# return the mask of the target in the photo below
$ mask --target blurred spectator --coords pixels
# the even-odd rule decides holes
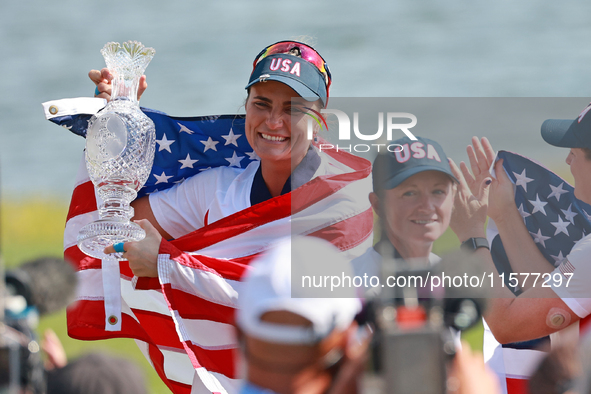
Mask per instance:
[[[90,353],[82,356],[68,363],[63,347],[56,334],[51,330],[45,330],[42,348],[47,355],[45,366],[47,373],[47,394],[146,394],[147,390],[143,374],[139,367],[127,360],[100,353]]]
[[[581,376],[582,370],[578,350],[572,343],[567,343],[552,349],[544,358],[529,380],[529,392],[533,394],[574,394],[575,381]]]
[[[252,264],[252,270],[246,275],[237,313],[237,323],[246,371],[246,380],[242,393],[345,393],[357,393],[357,383],[365,364],[369,336],[366,331],[358,330],[354,318],[360,307],[360,301],[354,298],[296,298],[311,296],[303,290],[292,286],[292,261],[298,273],[312,275],[318,266],[333,267],[336,273],[351,273],[349,264],[330,243],[316,238],[304,237],[284,240]],[[294,282],[300,279],[294,272]],[[354,297],[354,291],[350,289],[349,296]]]
[[[140,369],[128,360],[99,353],[90,353],[80,357],[61,368],[57,368],[48,372],[47,383],[47,394],[146,394],[147,392],[143,375]]]
[[[489,368],[485,366],[482,354],[474,354],[468,344],[464,343],[461,350],[456,353],[450,372],[447,383],[447,390],[449,394],[499,394],[501,393],[498,381],[495,374]],[[539,392],[531,392],[536,394]]]

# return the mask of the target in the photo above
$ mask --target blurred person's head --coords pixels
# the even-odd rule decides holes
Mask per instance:
[[[382,239],[386,236],[403,258],[424,258],[429,256],[433,242],[445,232],[450,222],[457,180],[452,173],[447,157],[441,146],[435,141],[419,137],[415,140],[406,137],[392,142],[391,145],[399,145],[394,152],[382,152],[375,159],[372,172],[373,190],[369,197],[373,208],[380,218],[383,232]]]
[[[561,394],[574,393],[575,381],[581,374],[581,365],[577,347],[565,344],[552,349],[548,354],[547,354],[529,380],[529,392],[539,394]]]
[[[47,394],[147,394],[145,379],[140,368],[128,360],[99,353],[91,353],[82,356],[68,363],[65,367],[54,369],[48,372],[47,381]]]
[[[567,155],[566,162],[569,166],[575,182],[575,196],[579,199],[587,203],[591,203],[591,115],[589,115],[591,108],[591,103],[579,114],[578,118],[573,120],[555,119],[548,119],[542,124],[541,131],[543,139],[550,144],[559,147],[570,148],[569,154]]]
[[[354,324],[354,318],[360,308],[359,300],[352,298],[297,298],[311,295],[292,285],[292,263],[294,267],[294,280],[300,280],[296,272],[314,275],[314,269],[320,265],[334,267],[335,276],[345,272],[350,275],[349,264],[330,243],[313,237],[301,237],[282,241],[252,264],[252,269],[244,278],[244,287],[240,295],[236,321],[240,333],[242,350],[248,382],[279,393],[293,393],[297,392],[322,393],[329,389],[343,360],[349,334]],[[349,295],[355,297],[352,290]]]

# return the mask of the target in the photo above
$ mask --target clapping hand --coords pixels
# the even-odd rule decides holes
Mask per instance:
[[[472,172],[465,163],[461,162],[459,168],[450,158],[450,165],[452,172],[459,182],[456,193],[450,226],[462,242],[472,237],[484,237],[484,226],[487,217],[488,205],[489,187],[492,181],[490,173],[490,167],[495,157],[494,149],[485,137],[480,140],[473,136],[472,145],[468,146],[467,151]]]

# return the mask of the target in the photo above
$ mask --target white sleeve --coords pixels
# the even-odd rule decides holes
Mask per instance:
[[[234,179],[235,174],[227,174],[226,168],[215,168],[197,174],[181,183],[163,191],[150,194],[149,199],[151,208],[158,223],[172,237],[177,238],[197,230],[205,225],[204,219],[209,207],[219,188]]]
[[[551,277],[549,283],[554,291],[567,305],[570,309],[580,317],[583,318],[591,313],[591,287],[588,285],[591,280],[591,234],[577,242],[565,260],[551,273]],[[561,281],[555,280],[561,277]]]

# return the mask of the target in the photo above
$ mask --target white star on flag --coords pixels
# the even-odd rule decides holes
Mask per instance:
[[[193,134],[194,132],[186,127],[186,126],[182,124],[177,122],[177,123],[180,127],[179,133],[181,132],[185,132],[189,134]]]
[[[518,174],[514,172],[513,173],[516,178],[515,185],[518,186],[522,186],[526,192],[527,190],[527,183],[531,182],[535,179],[528,178],[526,175],[526,170],[524,169],[521,174]]]
[[[572,203],[571,203],[568,208],[569,209],[565,210],[561,209],[561,210],[565,216],[566,220],[570,221],[573,225],[574,223],[574,217],[578,215],[578,213],[576,213],[571,210],[572,206]]]
[[[174,177],[172,176],[167,176],[164,171],[163,171],[161,175],[152,174],[154,175],[154,176],[157,180],[156,184],[163,183],[168,183],[168,179]]]
[[[573,243],[575,243],[575,244],[579,241],[587,236],[585,229],[583,229],[582,232],[581,238],[579,238],[578,240],[574,240],[573,238]]]
[[[552,190],[552,191],[548,197],[547,199],[549,199],[552,197],[554,197],[559,201],[562,194],[568,193],[568,191],[563,189],[562,186],[564,185],[564,181],[563,183],[556,187],[552,185],[549,185]]]
[[[257,154],[255,154],[257,153],[253,151],[251,152],[247,152],[246,155],[248,155],[249,159],[252,160],[260,160],[260,156],[259,158]]]
[[[537,233],[530,232],[530,233],[534,239],[535,244],[536,243],[540,243],[545,249],[545,241],[551,238],[552,237],[543,236],[541,233],[541,229],[539,229]]]
[[[199,160],[192,160],[189,153],[186,158],[182,160],[178,160],[178,162],[180,162],[182,164],[181,169],[186,168],[193,168],[193,164],[197,162]]]
[[[535,212],[540,212],[544,214],[546,217],[546,213],[544,207],[546,204],[547,206],[547,202],[543,202],[539,199],[539,195],[537,193],[536,196],[536,201],[528,200],[533,206],[535,208],[532,210],[532,214],[537,213]]]
[[[523,205],[524,204],[520,204],[518,210],[523,219],[525,220],[525,218],[531,216],[531,214],[524,210]]]
[[[164,135],[163,133],[163,138],[160,140],[156,140],[156,141],[159,145],[159,152],[163,150],[167,150],[170,153],[172,153],[170,147],[171,144],[175,142],[175,140],[168,140],[165,133]]]
[[[222,139],[223,137],[226,141],[226,142],[224,145],[234,144],[237,148],[238,147],[237,140],[242,134],[234,134],[232,129],[231,128],[228,135],[222,135]]]
[[[236,152],[234,150],[232,157],[230,158],[225,158],[225,160],[226,160],[230,163],[229,166],[234,166],[240,168],[240,161],[245,158],[243,156],[241,157],[237,156]]]
[[[204,152],[205,152],[209,149],[213,149],[211,150],[217,151],[216,145],[220,142],[219,141],[215,141],[210,137],[209,136],[207,141],[199,141],[205,145]]]
[[[560,250],[558,256],[551,255],[551,256],[555,261],[555,266],[559,265],[564,259],[565,258]]]
[[[567,228],[570,223],[569,221],[562,221],[561,217],[559,215],[558,220],[558,222],[550,222],[555,228],[556,226],[556,231],[554,235],[558,235],[560,233],[564,233],[568,236],[570,236],[568,232]]]

